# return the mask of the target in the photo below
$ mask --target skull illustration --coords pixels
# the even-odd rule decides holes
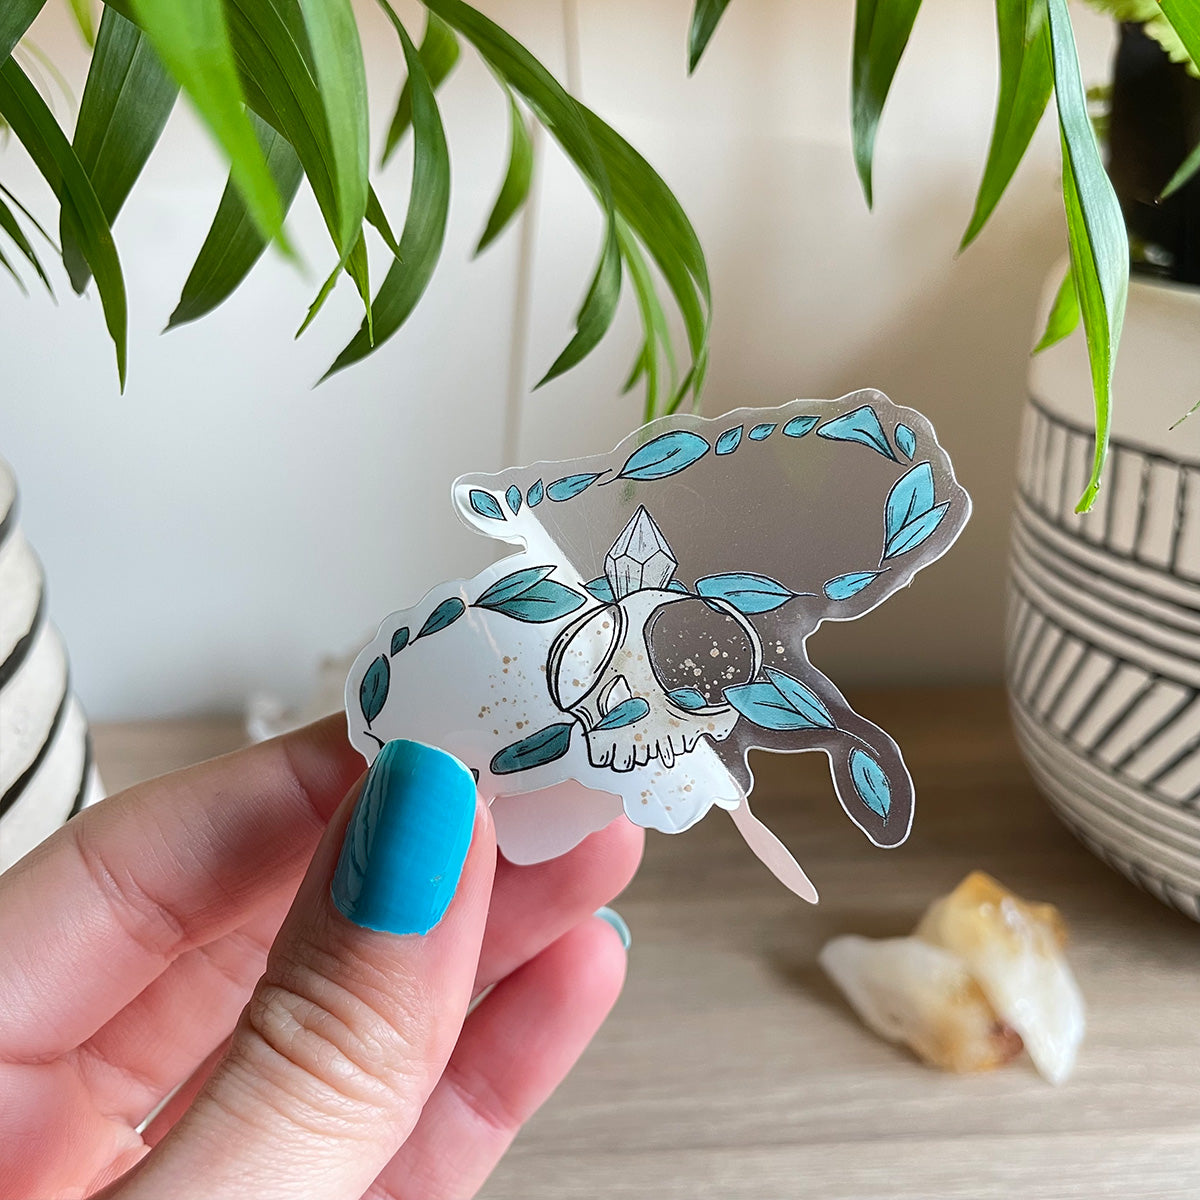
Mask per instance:
[[[691,752],[703,736],[719,742],[730,735],[740,715],[724,698],[724,687],[756,678],[763,662],[761,644],[755,628],[729,604],[717,599],[701,599],[671,585],[677,562],[663,534],[643,506],[639,508],[605,557],[605,574],[614,601],[587,611],[562,630],[548,654],[547,681],[553,703],[582,723],[591,764],[624,773],[657,758],[669,769],[678,756]]]

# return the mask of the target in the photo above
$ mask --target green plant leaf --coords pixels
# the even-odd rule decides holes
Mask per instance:
[[[623,391],[628,392],[644,374],[646,381],[646,389],[643,416],[647,422],[658,414],[658,400],[660,389],[660,370],[659,347],[665,346],[674,373],[673,351],[664,311],[656,293],[648,264],[627,223],[622,220],[618,222],[619,247],[631,281],[643,330],[643,343]]]
[[[920,6],[920,0],[856,0],[852,71],[852,137],[855,161],[868,207],[873,204],[872,165],[875,140],[881,113]]]
[[[999,92],[993,130],[984,172],[970,222],[961,242],[960,250],[965,249],[983,228],[1009,183],[1027,148],[1047,105],[1053,85],[1046,0],[997,0],[996,7],[999,50]]]
[[[622,266],[615,225],[608,224],[600,258],[584,301],[576,316],[576,333],[535,386],[535,390],[574,367],[596,347],[611,324],[619,301],[622,273]]]
[[[496,239],[514,217],[528,197],[533,172],[533,142],[528,126],[516,100],[507,86],[502,85],[509,99],[510,145],[507,171],[496,200],[474,253],[478,255]]]
[[[54,296],[53,287],[32,245],[19,224],[12,209],[0,198],[0,226],[13,242],[37,273],[49,293]],[[24,292],[24,283],[5,259],[5,265],[19,282]]]
[[[1066,0],[1048,0],[1056,95],[1063,152],[1063,190],[1073,279],[1087,340],[1095,407],[1095,452],[1091,477],[1075,511],[1088,512],[1098,494],[1109,441],[1113,366],[1123,322],[1129,276],[1129,254],[1127,236],[1118,200],[1102,164],[1087,108]]]
[[[1080,320],[1080,308],[1070,265],[1057,292],[1051,308],[1043,335],[1031,353],[1036,355],[1062,340],[1074,331]]]
[[[250,0],[226,0],[226,13],[235,57],[250,108],[288,140],[301,162],[332,238],[339,227],[332,173],[332,155],[324,112],[304,47],[307,40],[303,24],[294,5],[289,10],[293,22],[289,26],[275,7]]]
[[[1163,14],[1178,35],[1193,63],[1200,64],[1200,9],[1195,0],[1158,0]]]
[[[1161,11],[1181,40],[1193,63],[1200,63],[1200,9],[1194,0],[1160,0]],[[1164,188],[1159,199],[1166,199],[1177,191],[1200,169],[1200,143],[1189,154]]]
[[[127,303],[122,271],[110,227],[90,180],[42,97],[11,55],[0,67],[0,112],[55,194],[96,279],[107,326],[114,345],[120,384],[124,388],[127,350]]]
[[[81,35],[89,48],[94,48],[97,37],[96,27],[92,10],[91,0],[68,0],[71,11]]]
[[[1168,198],[1185,185],[1200,169],[1200,143],[1198,143],[1187,156],[1163,189],[1159,197],[1160,201]]]
[[[180,88],[161,63],[142,30],[111,8],[104,8],[74,132],[73,147],[90,180],[111,226],[160,136],[176,100]],[[67,222],[60,221],[63,260],[76,293],[83,293],[91,273]]]
[[[359,240],[368,200],[369,140],[366,74],[356,20],[349,0],[296,0],[302,12],[314,66],[315,82],[324,106],[332,161],[332,173],[340,218],[339,243],[347,255]]]
[[[591,111],[584,109],[587,127],[601,155],[617,209],[655,261],[682,315],[692,362],[665,411],[676,412],[688,390],[698,399],[706,375],[711,317],[711,291],[705,258],[694,228],[680,204],[661,177],[634,148]]]
[[[309,181],[338,254],[337,266],[346,270],[356,284],[364,303],[368,332],[374,328],[365,251],[359,249],[362,215],[348,245],[344,236],[352,223],[343,219],[348,203],[340,184],[338,161],[332,142],[330,116],[316,78],[316,54],[298,0],[280,0],[266,5],[259,0],[225,0],[231,39],[250,107],[291,142]],[[358,197],[351,194],[349,201],[357,213]],[[368,186],[363,214],[370,205],[370,190]],[[354,53],[362,57],[356,43]]]
[[[351,252],[338,263],[323,283],[294,336],[300,337],[313,321],[325,304],[343,270],[362,287],[368,279],[368,271],[365,242],[361,234]],[[364,323],[368,344],[373,347],[374,339],[373,307],[368,293],[365,299],[366,310]]]
[[[45,5],[46,0],[5,0],[0,6],[0,60],[8,58],[29,27]]]
[[[56,254],[60,253],[60,249],[50,234],[27,207],[17,197],[10,189],[0,182],[0,196],[5,197],[12,206],[25,217],[28,222],[54,250]]]
[[[431,87],[436,91],[452,71],[460,56],[460,46],[454,31],[433,12],[429,12],[419,51]],[[387,135],[380,162],[381,167],[387,163],[412,123],[412,103],[410,83],[407,78],[402,87]]]
[[[621,262],[616,233],[612,187],[609,176],[586,119],[586,109],[573,99],[529,51],[492,21],[461,0],[426,0],[426,6],[473,44],[489,67],[522,97],[572,161],[596,194],[605,216],[605,230],[599,260],[585,299],[576,317],[576,333],[537,386],[542,385],[579,362],[599,342],[615,314],[620,287]]]
[[[696,0],[689,30],[688,59],[688,75],[694,72],[730,0]]]
[[[373,187],[369,191],[366,219],[378,233],[393,256],[399,259],[400,255],[399,246],[377,195]]]
[[[283,231],[283,208],[260,147],[243,106],[243,96],[221,0],[129,0],[137,22],[143,28],[162,61],[181,86],[231,162],[231,177],[246,201],[251,217],[268,238],[275,238],[290,253]]]
[[[357,285],[365,309],[368,332],[373,330],[368,268],[362,230],[368,201],[369,177],[369,133],[366,74],[356,20],[349,0],[295,0],[302,13],[316,86],[324,110],[337,217],[334,239],[340,253],[339,266],[344,267]]]
[[[400,21],[388,11],[404,50],[411,85],[414,141],[414,164],[408,211],[398,247],[400,254],[391,266],[374,300],[374,341],[365,321],[325,374],[323,379],[366,356],[373,348],[390,338],[408,318],[431,278],[443,245],[450,194],[450,166],[444,131],[432,87],[417,50]]]
[[[230,178],[226,185],[211,225],[194,264],[184,284],[180,298],[168,322],[168,329],[190,322],[210,312],[231,295],[261,256],[268,243],[250,216],[241,193]],[[252,112],[250,119],[285,212],[289,209],[303,177],[303,170],[294,150],[281,134]]]
[[[12,278],[21,292],[23,296],[28,296],[28,290],[23,279],[4,252],[0,249],[0,265]]]

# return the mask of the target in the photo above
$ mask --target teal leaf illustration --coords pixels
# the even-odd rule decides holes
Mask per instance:
[[[774,730],[831,729],[832,722],[827,723],[828,713],[808,690],[789,676],[783,676],[790,684],[808,695],[803,697],[789,686],[789,693],[782,692],[776,683],[760,681],[731,687],[725,690],[726,700],[742,715],[759,727]],[[820,709],[814,710],[811,701],[815,701]]]
[[[680,707],[689,710],[696,710],[707,706],[708,702],[705,696],[697,688],[685,687],[667,693],[668,699]]]
[[[811,689],[786,673],[771,667],[766,667],[765,672],[770,681],[796,711],[802,714],[815,727],[835,729],[836,724],[827,707]]]
[[[469,493],[469,503],[473,510],[480,515],[492,519],[505,520],[504,514],[495,498],[489,493],[480,489],[472,489]]]
[[[782,433],[786,436],[796,438],[802,437],[809,433],[819,422],[819,418],[815,416],[801,415],[790,420],[784,425]]]
[[[890,810],[891,798],[891,788],[885,773],[875,759],[863,750],[856,748],[850,754],[849,763],[853,784],[859,796],[866,806],[886,821]]]
[[[596,599],[604,603],[615,603],[615,597],[611,584],[606,577],[601,576],[584,584],[585,590]]]
[[[491,760],[490,769],[495,776],[514,773],[554,761],[566,754],[569,748],[573,721],[549,726],[501,749]]]
[[[553,564],[522,569],[501,578],[485,590],[475,602],[476,607],[491,607],[497,602],[509,599],[521,593],[529,587],[548,577],[555,569]]]
[[[399,653],[408,645],[410,638],[410,632],[408,626],[397,629],[393,634],[390,645],[390,652],[393,656]]]
[[[585,603],[583,596],[563,584],[551,579],[543,578],[532,581],[522,589],[514,593],[491,597],[486,593],[476,601],[476,606],[497,612],[507,617],[529,623],[543,623],[556,620],[573,612]]]
[[[618,478],[645,481],[661,479],[679,472],[692,465],[706,454],[710,448],[708,442],[698,434],[685,430],[673,430],[658,436],[641,447],[630,456]]]
[[[749,432],[748,436],[751,440],[758,441],[764,440],[771,435],[778,426],[773,423],[763,423],[753,427]]]
[[[667,585],[667,590],[679,592],[685,594],[690,594],[688,588],[682,581],[676,580],[672,580]]]
[[[949,502],[944,502],[906,524],[892,537],[887,540],[882,562],[910,551],[927,539],[937,529],[949,506]]]
[[[889,540],[908,523],[927,512],[933,507],[935,499],[934,482],[930,462],[924,462],[912,468],[896,482],[889,493],[886,503],[885,516],[885,540]]]
[[[640,697],[633,697],[622,702],[609,712],[593,727],[593,731],[608,730],[626,727],[645,717],[650,712],[650,707],[647,701]]]
[[[544,496],[545,491],[543,481],[539,478],[529,489],[526,498],[527,503],[530,508],[535,507],[540,504]]]
[[[817,436],[831,440],[854,442],[868,447],[893,461],[897,461],[875,412],[868,404],[825,423],[817,429]]]
[[[827,581],[823,586],[824,593],[830,600],[841,601],[851,598],[869,586],[883,571],[873,570],[871,571],[857,571],[842,575]]]
[[[912,430],[906,425],[902,423],[897,425],[894,434],[894,441],[900,450],[910,461],[913,457],[916,450],[916,437]]]
[[[705,577],[696,581],[695,590],[704,599],[722,599],[744,615],[763,613],[777,609],[798,594],[776,581],[765,576],[753,573],[725,573]]]
[[[387,656],[380,654],[368,667],[361,682],[359,692],[360,708],[368,726],[376,719],[383,708],[387,698],[390,681],[390,667]]]
[[[458,597],[450,597],[439,604],[426,620],[414,640],[439,632],[455,622],[462,616],[466,606],[463,600]]]
[[[744,426],[740,425],[725,431],[717,438],[714,448],[717,455],[724,455],[734,452],[741,442]]]
[[[506,501],[511,512],[515,515],[519,512],[522,502],[522,494],[519,488],[514,485],[508,488],[505,494]]]
[[[568,500],[578,495],[593,484],[599,478],[601,473],[589,473],[572,475],[555,481],[546,487],[545,493],[552,501],[559,502]]]

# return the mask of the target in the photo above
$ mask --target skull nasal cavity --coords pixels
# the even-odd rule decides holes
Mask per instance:
[[[647,629],[646,641],[654,674],[667,693],[687,687],[699,691],[710,705],[723,704],[725,688],[751,681],[754,672],[755,648],[743,623],[729,613],[716,610],[703,600],[692,598],[665,605],[653,618]]]

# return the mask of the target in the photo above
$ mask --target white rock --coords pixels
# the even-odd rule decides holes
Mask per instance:
[[[889,1041],[906,1044],[924,1061],[939,1068],[959,1072],[988,1070],[1004,1064],[1022,1051],[1021,1038],[999,1018],[961,958],[951,952],[912,937],[877,940],[853,935],[834,938],[820,951],[819,963],[867,1026]]]
[[[961,957],[1000,1017],[1020,1035],[1038,1071],[1053,1084],[1063,1083],[1073,1070],[1086,1023],[1083,998],[1063,953],[1067,935],[1061,916],[1051,904],[1028,904],[983,872],[973,872],[949,895],[933,902],[916,929],[916,936]]]

